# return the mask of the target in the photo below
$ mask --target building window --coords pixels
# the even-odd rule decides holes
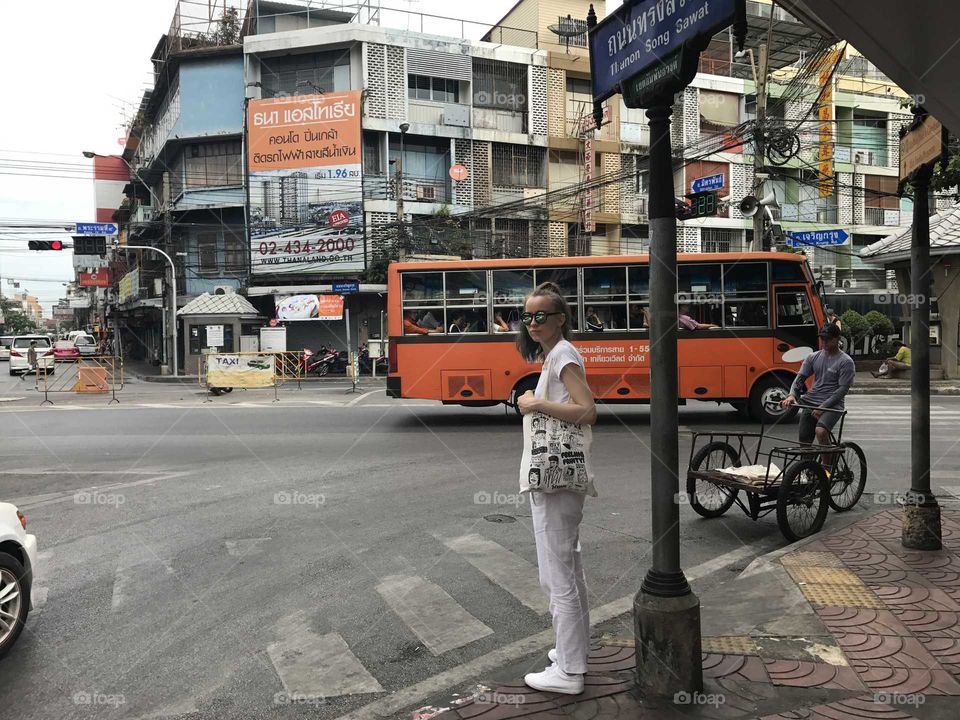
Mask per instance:
[[[219,265],[217,256],[218,234],[214,232],[197,234],[198,260],[197,273],[200,275],[216,275],[219,271]]]
[[[701,130],[707,132],[720,133],[726,132],[740,123],[740,97],[733,93],[729,93],[704,90],[700,90],[699,97],[699,112],[701,119]]]
[[[514,63],[480,59],[475,58],[473,62],[473,103],[475,107],[527,112],[527,66]]]
[[[244,236],[243,228],[226,228],[224,235],[224,271],[234,273],[243,272],[246,268],[246,258]]]
[[[492,149],[493,184],[498,185],[520,187],[545,187],[545,148],[494,143]]]
[[[243,185],[243,158],[241,148],[241,141],[195,143],[185,146],[182,163],[183,185],[186,189]]]
[[[333,51],[296,55],[288,55],[272,58],[262,58],[260,62],[262,93],[263,98],[270,98],[287,95],[305,95],[349,90],[351,86],[350,79],[350,50]]]
[[[410,74],[408,78],[408,98],[419,100],[429,100],[446,103],[460,103],[459,83],[457,80]]]
[[[381,151],[382,145],[382,137],[379,133],[369,132],[363,132],[363,156],[364,172],[367,174],[379,175],[384,173],[382,161],[382,155]]]
[[[705,253],[713,253],[739,251],[739,242],[741,231],[730,229],[701,228],[701,251]]]

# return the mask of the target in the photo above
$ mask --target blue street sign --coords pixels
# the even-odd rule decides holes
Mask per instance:
[[[723,188],[725,184],[723,173],[695,179],[692,183],[692,192],[697,193],[712,190],[718,190]]]
[[[332,283],[333,292],[340,294],[350,294],[359,292],[359,281],[355,281],[351,282]]]
[[[119,229],[115,223],[76,223],[74,235],[116,235]]]
[[[734,18],[735,0],[641,0],[629,5],[623,5],[598,24],[589,36],[591,69],[594,101],[600,101],[620,91],[620,85],[647,68],[663,62],[665,58],[687,41],[701,35],[711,36],[720,29],[729,26]]]
[[[841,229],[828,229],[830,230],[808,231],[799,232],[791,231],[786,232],[786,243],[790,246],[794,247],[811,246],[842,245],[849,237],[847,232]]]

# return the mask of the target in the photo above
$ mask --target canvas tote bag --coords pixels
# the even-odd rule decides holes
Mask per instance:
[[[519,477],[521,493],[534,491],[550,493],[560,491],[569,491],[596,497],[591,460],[592,428],[588,425],[579,425],[566,422],[540,412],[536,412],[523,416],[523,428],[524,446]],[[547,373],[549,369],[546,363],[542,372]]]

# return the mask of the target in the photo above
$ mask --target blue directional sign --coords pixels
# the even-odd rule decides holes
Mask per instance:
[[[601,101],[620,91],[620,85],[644,70],[662,62],[685,42],[702,35],[709,36],[731,24],[734,18],[735,0],[640,0],[631,4],[624,4],[596,26],[589,35],[591,70],[594,101]]]
[[[695,179],[692,183],[692,193],[698,193],[713,190],[718,190],[723,188],[725,184],[723,173]]]
[[[332,283],[332,288],[334,293],[343,294],[359,293],[359,284],[358,280],[353,282]]]
[[[841,229],[827,229],[829,230],[809,231],[798,232],[792,231],[786,233],[786,243],[791,247],[814,246],[841,245],[845,243],[849,237],[847,232]]]
[[[119,229],[115,223],[76,223],[75,235],[116,235]]]

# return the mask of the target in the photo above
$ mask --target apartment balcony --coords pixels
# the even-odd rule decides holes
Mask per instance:
[[[528,113],[490,108],[481,108],[475,106],[473,110],[473,128],[492,130],[503,132],[524,134],[528,133]]]
[[[418,177],[405,175],[403,179],[403,201],[408,202],[418,202],[447,204],[452,201],[452,193],[448,181],[431,178]],[[367,174],[363,179],[363,195],[365,199],[397,201],[396,187],[396,178],[392,176]]]
[[[864,210],[864,220],[866,225],[885,226],[899,226],[901,223],[901,211],[897,209],[889,209],[866,207]],[[909,224],[912,218],[908,215],[903,218],[905,224]]]
[[[410,99],[408,103],[408,117],[411,122],[432,125],[442,125],[456,127],[470,127],[470,106],[464,104],[431,102]]]
[[[821,205],[813,202],[809,203],[793,203],[783,204],[779,211],[773,207],[774,219],[796,222],[827,223],[838,223],[838,207],[830,205]]]
[[[876,167],[892,167],[890,160],[890,155],[886,149],[869,149],[848,145],[841,145],[837,144],[834,150],[834,161],[841,163],[852,163],[856,165],[864,165]]]

